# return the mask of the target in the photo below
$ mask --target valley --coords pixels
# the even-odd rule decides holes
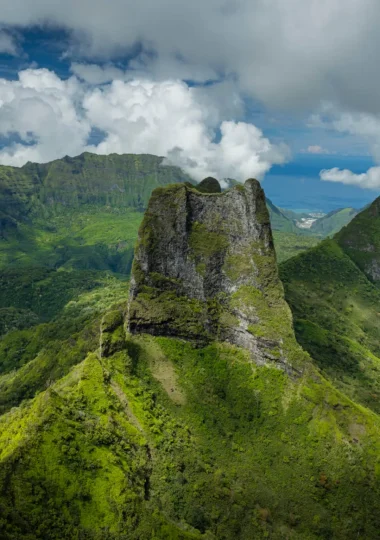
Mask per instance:
[[[230,540],[237,538],[336,539],[376,538],[380,527],[380,449],[379,252],[380,224],[378,200],[358,214],[347,210],[320,217],[306,232],[297,228],[294,215],[269,202],[257,181],[251,180],[222,192],[214,184],[196,185],[178,169],[165,166],[154,156],[94,156],[86,154],[45,165],[29,164],[21,169],[1,168],[0,315],[0,535],[4,540],[57,539],[157,540],[178,539]]]

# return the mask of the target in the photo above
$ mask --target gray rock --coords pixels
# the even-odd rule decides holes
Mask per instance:
[[[201,193],[195,188],[181,184],[156,189],[152,195],[140,229],[133,266],[130,293],[128,326],[131,333],[149,333],[155,335],[175,336],[202,345],[215,340],[225,341],[249,350],[254,361],[259,364],[273,363],[290,371],[289,346],[298,347],[295,342],[290,311],[283,297],[283,288],[278,276],[269,218],[264,193],[258,181],[251,179],[222,193]]]

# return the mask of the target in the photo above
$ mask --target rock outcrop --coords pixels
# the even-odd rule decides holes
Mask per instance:
[[[299,357],[299,350],[294,337],[290,311],[283,297],[283,288],[278,276],[268,212],[263,191],[258,181],[251,179],[222,193],[218,192],[213,178],[211,192],[203,193],[190,185],[178,184],[156,189],[153,193],[140,230],[132,273],[128,323],[130,332],[179,337],[202,345],[211,340],[220,340],[248,349],[257,364],[273,362],[287,370],[296,368],[292,358],[295,346]]]

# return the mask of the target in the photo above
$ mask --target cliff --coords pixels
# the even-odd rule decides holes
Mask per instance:
[[[214,183],[214,189],[205,189],[208,178],[197,189],[187,184],[177,184],[154,190],[139,233],[132,273],[129,309],[129,329],[132,334],[141,333],[170,336],[206,343],[212,340],[226,341],[249,350],[254,361],[260,365],[270,361],[287,370],[299,366],[299,357],[293,333],[290,311],[284,299],[282,286],[278,277],[270,223],[264,193],[258,181],[251,179],[222,193]]]

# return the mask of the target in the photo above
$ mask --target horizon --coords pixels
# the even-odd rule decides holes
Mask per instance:
[[[377,50],[376,23],[378,16],[374,0],[367,2],[374,9],[360,10],[354,1],[346,7],[314,6],[314,20],[322,19],[325,26],[315,26],[305,3],[295,0],[286,8],[241,2],[219,10],[208,2],[202,8],[216,28],[210,40],[199,16],[180,4],[175,5],[180,34],[170,17],[165,20],[165,5],[153,28],[146,14],[147,0],[142,3],[139,20],[128,5],[97,0],[94,8],[84,15],[86,0],[72,5],[73,18],[67,17],[53,1],[48,8],[30,5],[23,0],[17,0],[19,12],[5,7],[0,32],[0,164],[21,165],[28,161],[45,162],[88,151],[100,154],[135,153],[159,155],[168,158],[198,181],[207,176],[242,179],[252,176],[263,182],[270,198],[277,198],[277,204],[291,208],[328,209],[339,206],[361,207],[380,193],[380,174],[378,148],[380,144],[380,105],[377,95],[377,66],[365,50]],[[255,9],[267,24],[276,23],[278,31],[270,43],[259,31],[247,33],[246,22],[258,31]],[[357,64],[359,63],[362,75],[370,73],[365,91],[357,88]],[[334,41],[324,30],[342,21],[346,24]],[[199,44],[194,42],[189,31],[195,25],[199,30]],[[221,28],[229,23],[228,48]],[[127,15],[129,34],[118,23]],[[334,50],[337,40],[340,56],[325,54]],[[354,55],[350,49],[354,34],[357,46]],[[300,23],[293,32],[289,34],[289,24]],[[173,42],[169,32],[180,37]],[[253,52],[248,57],[245,53],[248,46]]]

